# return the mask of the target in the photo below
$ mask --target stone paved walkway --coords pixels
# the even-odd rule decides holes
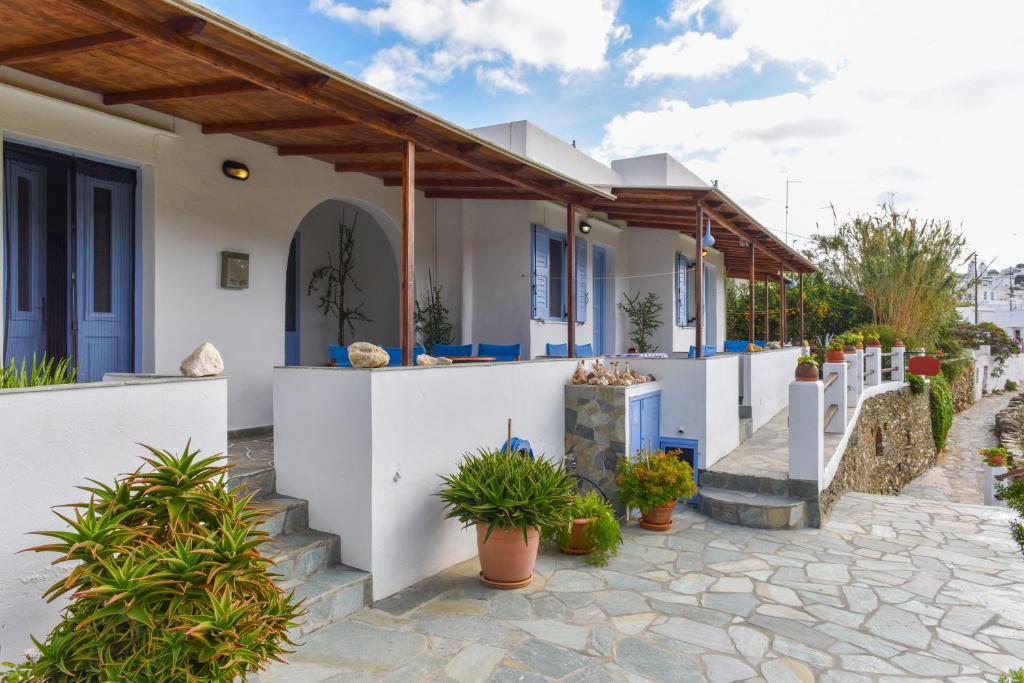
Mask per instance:
[[[1006,510],[897,497],[848,494],[837,503],[831,519],[822,530],[764,531],[718,523],[688,509],[677,511],[675,531],[661,534],[629,526],[622,554],[601,570],[559,553],[543,553],[532,586],[515,592],[491,591],[478,583],[475,559],[311,635],[286,665],[276,665],[259,679],[264,683],[315,681],[727,681],[808,682],[813,681],[996,680],[998,672],[1024,665],[1024,561],[1008,536]]]
[[[936,465],[901,489],[900,495],[932,500],[974,504],[984,504],[983,486],[985,465],[978,454],[979,449],[998,445],[993,431],[996,413],[1006,407],[1014,393],[989,394],[956,415],[947,437],[947,444]]]

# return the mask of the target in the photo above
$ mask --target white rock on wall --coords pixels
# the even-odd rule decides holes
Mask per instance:
[[[223,359],[217,349],[210,342],[203,342],[182,361],[180,368],[182,375],[189,377],[203,377],[220,375],[224,369]]]
[[[449,365],[453,362],[450,358],[442,357],[434,357],[427,354],[421,354],[416,357],[416,365],[421,366]]]
[[[355,342],[348,347],[348,352],[351,365],[355,368],[371,368],[384,367],[388,365],[390,358],[386,350],[379,346],[366,342]]]

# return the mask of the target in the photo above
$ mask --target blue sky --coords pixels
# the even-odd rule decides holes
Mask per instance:
[[[783,229],[786,180],[791,180],[790,233],[798,236],[831,229],[833,222],[893,197],[898,206],[962,224],[973,246],[993,255],[1024,230],[996,204],[978,201],[966,188],[982,172],[987,193],[997,197],[1024,195],[1024,176],[1008,164],[1024,152],[1017,119],[1024,106],[1024,75],[1019,46],[1024,44],[1024,4],[979,0],[976,9],[965,13],[958,3],[811,0],[205,0],[211,8],[267,36],[468,128],[525,118],[602,159],[669,151],[707,180],[714,179],[766,225]]]

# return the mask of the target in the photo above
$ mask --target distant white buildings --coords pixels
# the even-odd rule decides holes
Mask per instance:
[[[975,266],[972,262],[964,276],[970,283],[967,293],[967,305],[958,308],[958,313],[969,322],[992,322],[1004,329],[1008,335],[1020,344],[1024,335],[1024,263],[1002,269],[989,268],[982,262],[977,267],[977,271],[980,275],[976,288],[973,283],[975,279]]]

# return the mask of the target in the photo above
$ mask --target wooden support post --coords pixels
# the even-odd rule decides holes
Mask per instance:
[[[413,352],[415,344],[414,308],[415,240],[415,147],[413,142],[406,140],[403,146],[402,171],[402,249],[401,294],[401,333],[402,365],[409,366],[414,365]]]
[[[704,303],[703,284],[704,274],[703,251],[703,208],[698,204],[696,208],[695,246],[695,266],[694,289],[696,318],[695,323],[695,353],[697,358],[703,357],[703,320],[704,314],[703,309]]]
[[[750,260],[749,285],[749,343],[753,345],[756,335],[755,329],[756,325],[755,315],[755,281],[756,277],[755,273],[756,261],[754,243],[750,243]]]
[[[787,335],[787,293],[786,280],[784,274],[783,267],[780,263],[779,270],[779,294],[780,316],[780,346],[784,347]]]
[[[803,345],[805,337],[805,323],[804,300],[804,274],[800,272],[799,277],[799,333],[801,345]]]
[[[764,314],[765,326],[764,339],[766,345],[771,340],[770,333],[770,296],[769,279],[766,274],[764,281],[765,291],[765,303]]]
[[[567,300],[566,304],[567,318],[567,335],[568,357],[572,358],[576,357],[576,262],[575,215],[575,203],[569,202],[566,206],[566,271],[565,275],[567,283],[566,291]]]

